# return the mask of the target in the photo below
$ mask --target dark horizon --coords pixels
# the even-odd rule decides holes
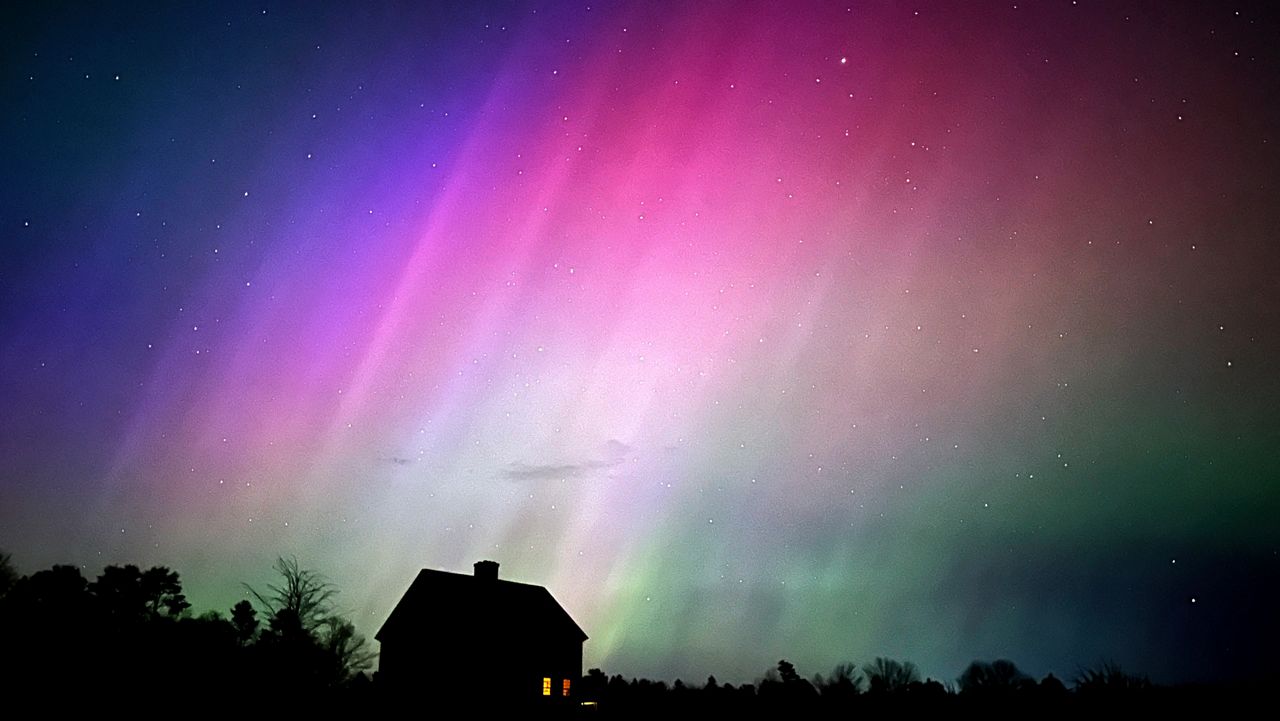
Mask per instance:
[[[430,708],[451,698],[483,699],[484,706],[564,715],[587,710],[619,717],[668,712],[754,713],[763,710],[836,713],[859,709],[952,711],[990,709],[1059,714],[1069,711],[1137,709],[1245,708],[1274,693],[1280,675],[1257,668],[1214,684],[1161,684],[1109,660],[1080,668],[1066,679],[1051,673],[1037,679],[1008,659],[974,660],[953,680],[924,676],[912,662],[882,656],[865,663],[842,662],[826,673],[803,674],[785,657],[751,682],[731,683],[710,674],[703,682],[630,677],[581,667],[580,643],[588,638],[541,587],[499,580],[495,561],[476,562],[473,575],[424,570],[376,636],[376,650],[342,614],[338,590],[320,571],[280,556],[274,565],[275,581],[262,588],[243,585],[246,598],[226,612],[193,613],[178,573],[165,567],[108,566],[92,581],[70,566],[55,566],[27,575],[17,573],[8,554],[0,553],[0,632],[6,639],[0,672],[29,698],[52,697],[69,689],[125,700],[137,709],[231,690],[238,699],[291,704]],[[570,646],[546,656],[561,631]],[[435,699],[442,683],[448,694]]]
[[[256,626],[264,629],[276,606],[271,593],[281,587],[292,588],[280,580],[299,579],[301,587],[313,589],[316,607],[329,617],[348,623],[352,636],[351,657],[362,659],[350,668],[350,674],[376,680],[379,668],[378,644],[371,633],[367,639],[348,619],[341,602],[341,590],[319,570],[301,565],[296,558],[278,558],[271,571],[276,581],[259,590],[249,583],[239,585],[240,601],[228,609],[207,609],[192,603],[183,592],[181,574],[166,567],[154,567],[145,573],[135,564],[107,565],[94,581],[74,566],[59,565],[33,572],[44,579],[62,578],[51,586],[47,579],[38,588],[54,589],[65,596],[32,595],[24,589],[31,587],[31,574],[23,574],[7,553],[0,554],[0,627],[43,635],[38,624],[33,627],[13,609],[55,614],[71,609],[103,608],[94,616],[108,634],[133,627],[113,627],[119,619],[111,609],[123,599],[140,605],[145,595],[150,620],[240,624],[241,613],[252,607],[263,621]],[[852,682],[838,675],[843,667],[862,673],[860,684],[870,684],[869,668],[882,661],[897,665],[903,690],[910,683],[940,685],[916,694],[961,693],[967,687],[981,686],[972,679],[975,667],[998,680],[997,686],[1011,692],[1035,682],[1063,683],[1063,689],[1105,688],[1118,682],[1149,688],[1207,687],[1225,689],[1254,686],[1280,681],[1280,669],[1271,658],[1239,656],[1231,667],[1204,667],[1204,676],[1173,679],[1154,677],[1144,670],[1120,663],[1112,655],[1077,663],[1070,669],[1039,671],[1017,666],[1016,661],[1003,656],[971,659],[955,676],[924,672],[912,661],[879,654],[872,659],[845,659],[821,670],[806,669],[800,678],[818,688]],[[611,683],[615,693],[636,693],[616,688],[620,680],[645,687],[661,683],[663,693],[671,689],[700,689],[712,678],[721,686],[753,687],[752,695],[766,682],[780,682],[780,666],[766,665],[758,675],[736,679],[708,670],[707,674],[665,678],[643,674],[603,673],[600,667],[583,665],[582,678],[592,679],[599,694]],[[472,576],[490,573],[496,582],[499,563],[485,561],[476,563]],[[422,575],[470,579],[468,574],[423,569]],[[1274,625],[1253,629],[1261,639],[1274,638]],[[1009,664],[1002,675],[991,672],[991,664]],[[787,657],[804,657],[804,649],[794,649]],[[68,581],[67,572],[83,579],[83,584]],[[94,587],[120,589],[105,595]],[[517,586],[536,589],[541,587],[516,581]],[[98,636],[89,632],[85,637],[91,645]],[[782,661],[795,673],[797,667],[783,657]],[[854,693],[841,686],[832,693]],[[129,590],[122,582],[142,585]]]
[[[28,572],[67,562],[86,570],[130,563],[179,569],[193,605],[223,612],[270,579],[277,554],[325,569],[355,630],[371,638],[420,568],[466,571],[477,558],[500,560],[504,577],[544,586],[590,636],[582,663],[631,677],[751,680],[783,658],[808,674],[881,656],[915,661],[925,676],[953,676],[974,659],[1011,659],[1037,679],[1110,660],[1164,682],[1280,669],[1280,244],[1280,26],[1272,5],[1145,0],[745,2],[479,0],[475,2],[87,4],[22,1],[0,7],[0,321],[0,545]]]

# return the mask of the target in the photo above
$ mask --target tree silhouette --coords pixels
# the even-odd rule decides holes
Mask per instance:
[[[976,660],[969,665],[957,680],[962,693],[1009,693],[1019,690],[1024,690],[1035,685],[1034,679],[1020,671],[1012,661],[1000,659],[990,663]]]
[[[1040,681],[1038,689],[1042,696],[1056,697],[1060,698],[1068,693],[1067,689],[1064,683],[1050,672],[1045,678]]]
[[[842,663],[837,665],[826,679],[819,677],[814,681],[823,697],[846,702],[852,697],[858,695],[862,690],[863,679],[856,665],[852,663]]]
[[[78,610],[88,602],[87,588],[88,582],[77,567],[65,565],[55,565],[46,570],[42,570],[22,579],[15,590],[21,592],[21,599],[30,603],[39,605],[46,610],[60,611],[74,609]]]
[[[183,594],[178,574],[164,567],[153,567],[144,572],[132,564],[124,566],[107,566],[95,581],[87,585],[88,589],[103,612],[121,622],[135,623],[153,620],[163,617],[172,619],[180,616],[190,605]]]
[[[364,637],[357,632],[353,624],[345,618],[330,615],[323,628],[322,643],[332,657],[335,667],[334,672],[339,683],[344,683],[369,669],[377,654],[369,648]]]
[[[190,605],[182,591],[179,574],[164,567],[156,566],[143,572],[140,582],[143,600],[149,614],[152,618],[162,615],[176,619],[189,609]]]
[[[258,623],[256,610],[248,600],[241,600],[231,609],[231,623],[235,629],[238,642],[242,645],[248,645],[254,638],[258,629]]]
[[[883,657],[877,657],[872,663],[864,665],[863,669],[868,681],[870,693],[898,693],[906,691],[911,684],[920,682],[920,675],[915,665],[910,662],[901,662]]]
[[[1108,660],[1097,667],[1081,670],[1074,682],[1075,691],[1082,694],[1121,694],[1147,690],[1153,685],[1145,675],[1130,674],[1124,671],[1121,666]]]
[[[816,698],[817,694],[812,684],[801,677],[792,663],[784,659],[778,662],[776,670],[770,669],[760,683],[760,695],[778,702],[803,702],[808,699]]]
[[[266,593],[262,593],[245,583],[246,588],[266,611],[270,622],[277,633],[288,633],[299,630],[312,634],[316,633],[333,613],[332,602],[338,590],[319,573],[308,569],[302,569],[295,557],[278,557],[273,567],[281,576],[280,584],[268,584]]]
[[[19,579],[19,575],[12,563],[12,559],[11,554],[4,552],[0,552],[0,598],[6,596],[10,589],[16,584]]]
[[[592,668],[588,672],[582,679],[579,691],[579,696],[584,699],[599,702],[605,696],[609,681],[607,676],[600,668]]]
[[[257,646],[269,663],[281,668],[294,682],[324,686],[336,686],[348,682],[369,668],[376,653],[368,649],[366,639],[356,632],[354,626],[337,612],[332,603],[338,590],[318,572],[300,567],[296,558],[279,557],[273,567],[282,577],[278,583],[268,585],[265,594],[246,584],[246,588],[266,612],[267,625],[259,634]],[[247,625],[247,613],[242,611],[241,616]]]

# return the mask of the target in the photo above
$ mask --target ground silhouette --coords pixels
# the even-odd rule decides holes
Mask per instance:
[[[26,575],[18,574],[8,555],[0,555],[0,671],[12,698],[38,703],[44,710],[82,708],[206,712],[214,708],[321,709],[329,712],[380,707],[389,712],[402,711],[407,698],[380,692],[373,650],[334,603],[338,590],[322,576],[291,558],[277,559],[278,580],[261,590],[245,586],[246,597],[227,611],[193,614],[178,573],[164,567],[108,566],[91,581],[75,566],[58,565]],[[1161,685],[1108,661],[1078,669],[1068,684],[1051,673],[1038,681],[1006,659],[972,661],[953,682],[922,677],[912,663],[880,656],[864,664],[841,663],[825,675],[805,678],[793,663],[782,658],[754,682],[734,685],[710,677],[700,684],[610,676],[597,667],[589,670],[577,685],[572,704],[557,707],[554,714],[625,718],[702,714],[730,716],[793,715],[828,718],[881,713],[1021,713],[1052,717],[1101,712],[1146,713],[1216,713],[1272,702],[1277,686],[1275,678],[1243,678],[1235,683],[1211,685]],[[407,701],[420,710],[443,710],[460,701],[484,706],[484,696],[460,700],[426,683],[421,694]],[[493,669],[458,669],[470,688],[483,688]]]

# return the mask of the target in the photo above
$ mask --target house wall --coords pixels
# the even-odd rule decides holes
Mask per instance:
[[[505,703],[562,701],[562,681],[567,678],[571,680],[571,696],[576,693],[581,676],[582,642],[576,639],[534,632],[505,637],[488,634],[463,633],[460,629],[441,624],[439,629],[408,638],[396,637],[382,639],[378,682],[388,688],[435,698],[442,694],[452,698],[464,696]],[[542,697],[542,680],[545,676],[552,678],[552,698]]]

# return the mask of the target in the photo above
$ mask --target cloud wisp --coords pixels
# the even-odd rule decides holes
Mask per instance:
[[[622,463],[631,449],[629,445],[615,439],[611,439],[604,444],[601,457],[585,459],[579,462],[552,464],[530,464],[519,461],[509,463],[502,475],[509,480],[525,481],[536,480],[560,480],[570,478],[579,478],[596,471],[614,467]]]

